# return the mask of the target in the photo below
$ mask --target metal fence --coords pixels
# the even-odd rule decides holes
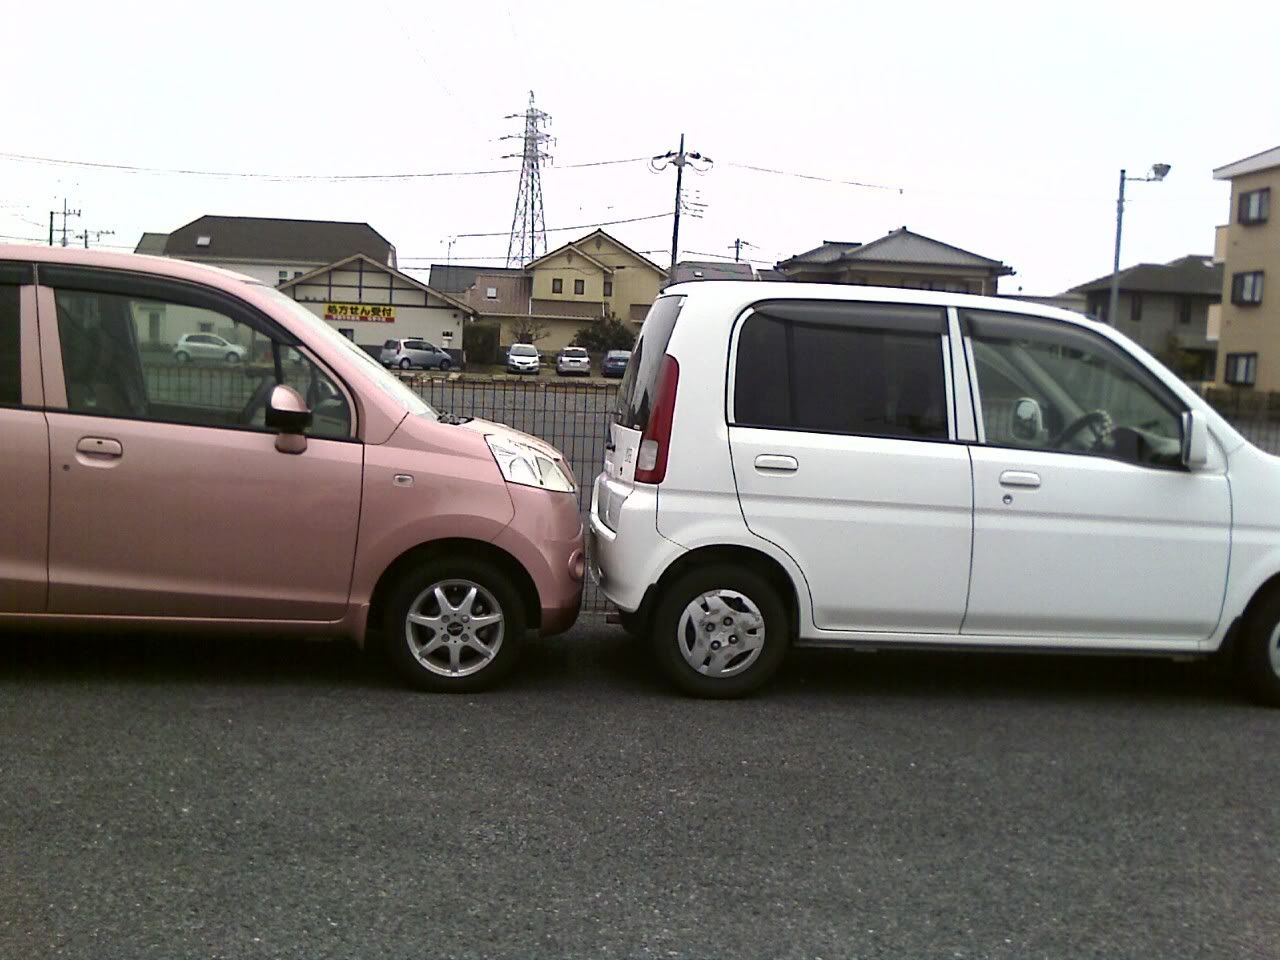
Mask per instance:
[[[616,398],[617,385],[552,378],[494,379],[420,374],[404,381],[437,410],[496,421],[544,439],[559,449],[568,460],[578,484],[578,505],[585,522],[590,507],[591,485],[602,465],[609,422]],[[161,365],[147,368],[147,386],[150,399],[238,409],[248,400],[260,376],[270,375],[270,369],[192,365]],[[1237,401],[1208,396],[1223,415],[1251,442],[1267,452],[1280,455],[1280,402],[1243,406]],[[602,610],[606,601],[593,584],[587,583],[583,609]]]
[[[538,437],[557,447],[567,459],[577,480],[579,509],[585,524],[590,505],[592,482],[602,466],[610,412],[614,407],[617,385],[556,379],[502,380],[474,380],[469,378],[417,377],[410,384],[435,410],[496,421]],[[595,585],[588,580],[584,597],[584,610],[603,610],[606,602]]]

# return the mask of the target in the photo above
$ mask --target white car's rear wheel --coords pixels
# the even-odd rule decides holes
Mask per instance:
[[[660,665],[681,690],[695,696],[718,698],[740,697],[755,691],[777,672],[791,643],[792,628],[789,615],[777,589],[762,576],[741,566],[717,563],[689,570],[664,589],[654,614],[652,638]]]

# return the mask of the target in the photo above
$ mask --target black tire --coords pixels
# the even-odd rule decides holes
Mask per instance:
[[[634,639],[643,639],[648,632],[648,619],[642,616],[640,611],[630,612],[618,610],[617,614],[619,624],[624,632]]]
[[[190,362],[190,355],[184,351],[178,351],[175,355],[175,360],[181,364]]]
[[[508,675],[518,659],[526,631],[527,615],[518,590],[504,571],[483,560],[466,557],[429,559],[402,576],[389,594],[383,625],[385,649],[391,664],[403,679],[419,689],[436,692],[469,693],[492,687]],[[411,647],[407,618],[411,608],[433,585],[451,580],[468,581],[490,594],[502,615],[501,641],[492,659],[473,673],[455,676],[434,672],[420,661]],[[434,638],[434,631],[427,627],[413,627],[415,640],[421,644]],[[473,649],[463,646],[461,656],[471,655],[473,661],[480,659]],[[448,665],[441,662],[438,651],[428,656],[443,669]],[[491,631],[480,638],[491,643],[494,635]],[[444,658],[452,655],[449,650],[443,649]]]
[[[233,352],[227,352],[225,359],[228,364],[236,364],[240,361],[239,355]]]
[[[1234,663],[1236,678],[1242,689],[1258,703],[1280,708],[1280,653],[1275,649],[1280,640],[1280,592],[1274,592],[1259,603],[1243,624],[1235,640]]]
[[[412,367],[412,362],[407,358],[402,358],[398,365],[400,370],[408,370]]]
[[[439,370],[442,372],[446,372],[451,369],[452,364],[450,360],[446,359],[442,359],[439,364]]]
[[[654,610],[651,641],[660,666],[681,691],[692,696],[722,699],[741,697],[755,692],[777,672],[792,642],[792,628],[785,604],[775,588],[764,578],[753,571],[736,565],[713,563],[687,571],[665,588]],[[757,608],[764,622],[764,642],[757,657],[740,672],[721,677],[707,676],[695,669],[681,651],[681,644],[689,641],[691,634],[681,635],[680,625],[687,606],[703,595],[717,590],[730,591],[746,598]]]

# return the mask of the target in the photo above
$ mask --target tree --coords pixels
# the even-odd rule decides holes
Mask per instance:
[[[574,344],[595,353],[602,353],[612,350],[631,350],[636,338],[635,330],[622,321],[615,314],[611,313],[605,317],[579,329],[574,338]]]
[[[539,318],[532,316],[521,316],[513,323],[511,328],[514,342],[522,343],[535,344],[539,341],[545,339],[549,334],[547,327]]]

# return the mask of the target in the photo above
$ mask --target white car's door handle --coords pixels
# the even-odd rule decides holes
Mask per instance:
[[[999,481],[1001,485],[1007,487],[1038,488],[1041,484],[1040,476],[1036,473],[1029,471],[1007,470],[1000,474]]]
[[[772,473],[790,473],[798,470],[798,462],[796,458],[788,455],[760,455],[755,458],[754,464],[757,471]]]

